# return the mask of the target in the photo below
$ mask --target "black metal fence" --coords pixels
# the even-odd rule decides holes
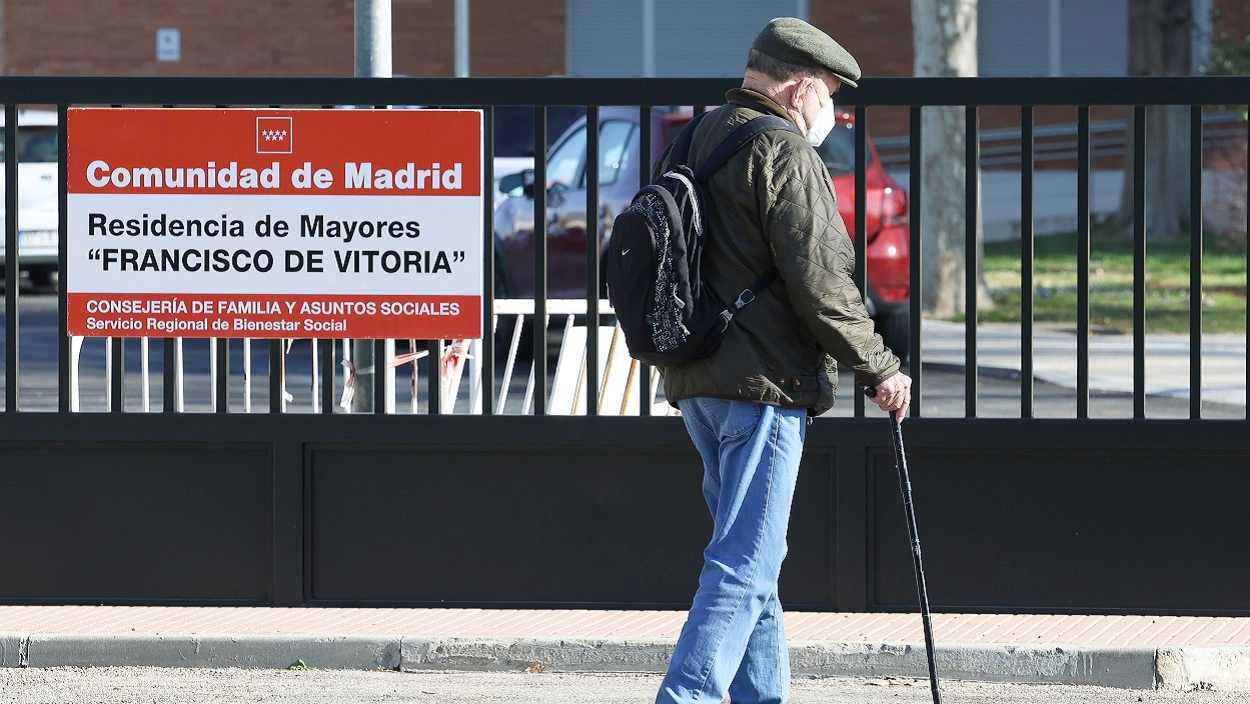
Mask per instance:
[[[429,342],[427,419],[387,416],[382,374],[374,374],[374,416],[293,417],[282,414],[282,341],[269,342],[269,418],[231,415],[227,374],[216,374],[215,417],[176,414],[174,346],[165,340],[163,414],[71,414],[66,281],[58,291],[58,412],[52,416],[19,410],[16,129],[6,131],[5,419],[0,425],[0,482],[6,535],[23,537],[0,560],[0,601],[681,606],[687,603],[703,532],[693,454],[672,419],[595,419],[599,353],[597,335],[587,336],[587,418],[547,418],[548,336],[533,334],[534,418],[495,417],[494,388],[482,394],[481,417],[443,416],[437,384],[440,342]],[[1020,420],[978,419],[976,247],[966,250],[965,420],[926,418],[924,365],[913,363],[912,438],[918,506],[934,556],[933,599],[940,608],[981,611],[1248,613],[1246,595],[1211,586],[1244,583],[1250,576],[1241,541],[1250,519],[1234,498],[1250,490],[1250,434],[1244,421],[1201,420],[1202,162],[1190,160],[1190,421],[1145,419],[1146,105],[1190,105],[1193,154],[1201,156],[1202,105],[1245,103],[1250,78],[1083,79],[994,79],[873,79],[836,97],[855,111],[855,228],[866,233],[866,142],[872,108],[902,105],[910,111],[910,359],[922,360],[922,108],[963,105],[968,114],[965,165],[978,164],[978,106],[1020,105],[1022,127]],[[66,111],[70,105],[262,106],[431,105],[482,107],[485,117],[484,194],[491,192],[494,106],[534,105],[534,145],[546,144],[546,107],[583,104],[588,118],[588,163],[598,163],[598,107],[628,105],[639,109],[641,180],[651,171],[653,105],[718,105],[734,81],[715,79],[221,79],[0,77],[7,126],[16,126],[19,104],[56,104],[60,120],[59,270],[66,265]],[[905,543],[892,503],[886,430],[867,417],[861,395],[853,393],[855,419],[820,419],[810,435],[784,586],[790,607],[882,611],[907,608]],[[1043,105],[1078,107],[1077,419],[1034,420],[1033,109]],[[1134,106],[1133,420],[1090,421],[1090,105]],[[599,234],[594,216],[586,218],[586,308],[588,320],[599,319]],[[534,321],[548,313],[546,240],[534,238]],[[112,346],[110,412],[124,411],[122,346]],[[484,257],[483,330],[493,329],[494,260]],[[481,346],[482,384],[493,386],[498,353],[489,334]],[[325,380],[335,378],[334,347],[322,345],[317,363]],[[587,169],[587,213],[598,212],[598,170]],[[866,237],[856,237],[856,281],[866,285]],[[491,199],[485,198],[483,251],[494,250]],[[641,416],[649,415],[650,369],[638,376]],[[534,189],[533,222],[546,223],[546,192]],[[334,410],[334,384],[322,385],[319,410],[325,416]],[[977,208],[976,180],[968,181],[966,209]],[[216,350],[218,370],[228,368],[228,345]],[[533,182],[545,184],[545,159],[538,158]],[[542,550],[511,552],[530,539]],[[967,242],[975,242],[975,218],[968,218]]]

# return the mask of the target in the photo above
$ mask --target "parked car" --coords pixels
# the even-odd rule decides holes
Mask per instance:
[[[533,109],[529,107],[502,106],[495,108],[493,115],[494,140],[493,153],[494,207],[498,207],[506,195],[498,187],[502,178],[534,168],[533,121]],[[547,143],[544,148],[550,148],[569,126],[585,114],[581,107],[552,106],[547,108]]]
[[[882,167],[871,137],[867,141],[866,201],[868,294],[866,304],[888,346],[904,359],[909,348],[909,250],[908,201],[906,192]],[[546,180],[547,206],[547,291],[550,298],[579,298],[585,296],[586,264],[586,124],[584,118],[572,124],[548,152]],[[495,219],[496,297],[533,297],[533,171],[527,171],[502,179],[500,188],[508,197],[496,208]],[[628,204],[639,185],[639,117],[637,109],[603,108],[600,113],[598,232],[603,253],[615,216]],[[819,149],[831,177],[842,217],[851,236],[855,238],[854,157],[854,117],[842,112],[837,125]],[[692,115],[688,110],[653,114],[653,163]]]
[[[19,130],[17,134],[18,165],[18,240],[20,269],[27,272],[35,286],[50,286],[58,261],[57,173],[58,163],[57,113],[47,110],[20,110],[18,116]],[[5,261],[6,255],[3,238],[0,236],[0,266]],[[5,173],[0,167],[0,189],[4,183]],[[0,140],[0,157],[3,157],[3,140]],[[0,200],[0,215],[4,212]],[[0,115],[0,126],[4,116]]]

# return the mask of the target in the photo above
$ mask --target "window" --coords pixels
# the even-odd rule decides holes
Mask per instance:
[[[630,159],[636,158],[637,146],[635,136],[637,131],[632,123],[617,120],[603,122],[600,132],[599,182],[601,186],[615,183],[621,173],[627,171]]]
[[[586,141],[586,129],[582,127],[571,134],[554,152],[548,160],[547,171],[547,185],[548,189],[559,186],[568,189],[575,188],[580,182],[585,153]]]

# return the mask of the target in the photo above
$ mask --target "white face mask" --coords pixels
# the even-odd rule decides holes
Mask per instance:
[[[821,107],[817,115],[809,125],[805,136],[808,142],[814,147],[819,147],[827,137],[836,124],[836,115],[832,99]]]

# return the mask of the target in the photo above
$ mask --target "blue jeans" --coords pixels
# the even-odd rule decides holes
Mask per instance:
[[[657,704],[720,704],[728,693],[733,704],[785,703],[789,693],[790,667],[778,590],[779,571],[787,550],[786,533],[806,429],[806,411],[740,401],[696,398],[678,402],[686,427],[704,463],[703,493],[714,520],[713,534],[705,550],[699,585],[657,699]]]

